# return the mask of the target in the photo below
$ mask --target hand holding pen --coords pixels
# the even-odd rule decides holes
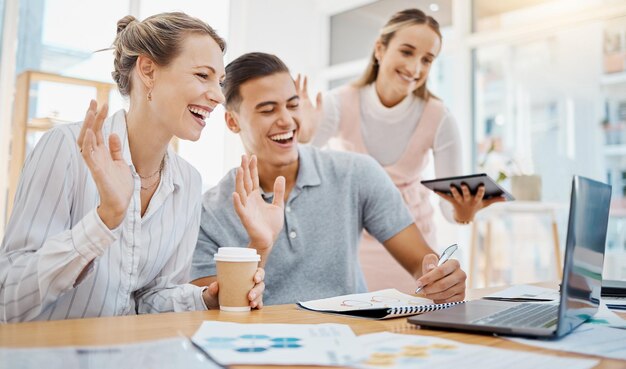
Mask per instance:
[[[422,262],[422,275],[417,281],[417,288],[416,293],[422,292],[426,298],[432,299],[435,303],[439,303],[461,301],[465,298],[465,286],[466,274],[460,267],[458,260],[450,259],[452,255],[459,247],[455,244],[446,249],[439,258],[434,254],[430,254],[425,256]]]

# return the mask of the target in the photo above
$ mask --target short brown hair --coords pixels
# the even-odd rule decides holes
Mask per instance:
[[[225,97],[225,103],[226,109],[237,111],[241,103],[242,99],[240,92],[240,86],[244,83],[250,80],[285,72],[289,74],[289,69],[280,58],[274,55],[260,52],[253,52],[242,55],[231,62],[225,68],[225,79],[223,83],[223,93]]]
[[[208,34],[219,46],[223,53],[227,45],[211,26],[199,19],[180,12],[172,12],[170,13],[162,13],[151,16],[142,21],[138,21],[135,17],[128,15],[119,20],[117,24],[117,35],[113,43],[114,53],[114,70],[111,75],[118,86],[121,95],[129,96],[131,89],[131,73],[140,54],[148,57],[160,66],[166,66],[180,53],[184,38],[189,34]]]

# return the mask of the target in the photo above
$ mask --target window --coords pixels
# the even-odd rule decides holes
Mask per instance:
[[[22,0],[20,6],[17,59],[16,71],[17,75],[27,70],[37,70],[67,76],[113,83],[111,75],[113,60],[111,51],[94,52],[110,47],[115,36],[117,20],[127,14],[129,7],[129,0],[116,0],[92,3],[76,0],[37,1],[33,0]],[[52,118],[58,121],[79,121],[83,119],[89,100],[96,97],[95,89],[52,83],[38,83],[31,87],[29,118]],[[110,96],[110,112],[124,107],[124,102],[116,91]],[[36,142],[38,137],[28,137],[31,148]]]

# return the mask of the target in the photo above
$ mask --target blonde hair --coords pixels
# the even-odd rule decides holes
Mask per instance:
[[[129,96],[131,89],[131,73],[136,63],[137,58],[140,54],[146,56],[160,66],[167,66],[173,59],[179,55],[185,37],[190,34],[208,34],[219,46],[223,53],[227,44],[208,24],[201,20],[181,12],[173,12],[171,13],[163,13],[151,16],[142,21],[138,21],[135,17],[129,15],[124,17],[117,22],[117,35],[113,43],[114,55],[114,70],[111,75],[118,86],[121,95]]]
[[[383,46],[387,47],[397,31],[406,27],[425,24],[430,28],[438,35],[440,40],[442,40],[439,24],[433,17],[427,15],[422,11],[418,9],[407,9],[395,13],[384,26],[381,30],[379,35],[378,40]],[[373,51],[369,62],[362,76],[357,81],[352,84],[356,87],[363,87],[372,83],[377,80],[379,69],[378,61],[375,56],[375,51]],[[431,97],[437,98],[427,89],[426,82],[412,93],[416,96],[427,100]]]

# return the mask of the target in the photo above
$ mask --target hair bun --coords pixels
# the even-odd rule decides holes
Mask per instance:
[[[128,15],[120,19],[117,23],[117,32],[118,34],[124,30],[130,24],[136,21],[137,20],[134,16],[130,15]]]

